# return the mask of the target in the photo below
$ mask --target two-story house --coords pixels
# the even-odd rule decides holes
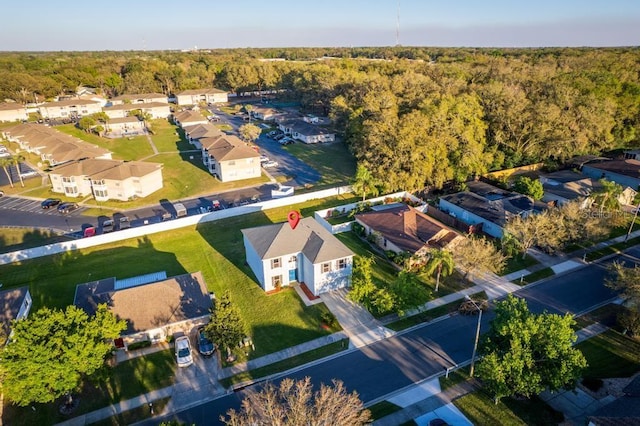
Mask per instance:
[[[224,182],[261,177],[260,155],[235,136],[231,135],[221,135],[216,137],[205,137],[198,140],[201,145],[202,159],[209,172],[215,175],[220,181]]]
[[[209,104],[224,103],[228,102],[228,92],[214,88],[209,89],[200,89],[186,90],[175,94],[176,103],[179,105],[196,105],[202,102]]]

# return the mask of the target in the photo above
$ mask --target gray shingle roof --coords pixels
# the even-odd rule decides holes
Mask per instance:
[[[0,326],[6,337],[10,335],[10,329],[11,321],[15,319],[18,314],[20,309],[29,289],[27,286],[6,290],[0,292]]]
[[[353,252],[312,218],[302,218],[296,228],[292,229],[288,222],[245,229],[241,231],[262,260],[290,254],[301,252],[314,264],[346,257],[353,256]]]

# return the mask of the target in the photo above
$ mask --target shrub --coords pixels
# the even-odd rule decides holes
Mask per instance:
[[[360,224],[356,222],[355,221],[352,225],[352,230],[357,236],[362,237],[364,236],[365,232],[365,228]]]
[[[335,325],[337,320],[336,316],[331,312],[330,311],[326,311],[321,313],[321,321],[326,325],[331,327]]]
[[[135,350],[150,347],[152,343],[148,340],[144,340],[144,341],[135,342],[131,344],[130,343],[127,347],[128,350]]]

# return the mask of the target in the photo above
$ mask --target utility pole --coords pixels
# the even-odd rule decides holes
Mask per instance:
[[[472,353],[470,369],[470,377],[474,376],[475,359],[479,338],[480,330],[482,315],[482,309],[476,303],[476,302],[467,295],[465,298],[471,302],[475,306],[479,313],[476,331],[474,344]]]

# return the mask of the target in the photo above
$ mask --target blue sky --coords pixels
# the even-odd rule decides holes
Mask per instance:
[[[114,0],[103,2],[58,2],[47,0],[32,0],[25,3],[14,2],[3,5],[3,21],[0,27],[0,50],[135,50],[244,47],[347,46],[395,46],[398,0],[334,0],[310,1],[300,0],[242,1],[192,0],[187,2],[160,0]],[[530,47],[549,46],[640,46],[640,0],[495,0],[400,0],[400,44],[410,46]]]

